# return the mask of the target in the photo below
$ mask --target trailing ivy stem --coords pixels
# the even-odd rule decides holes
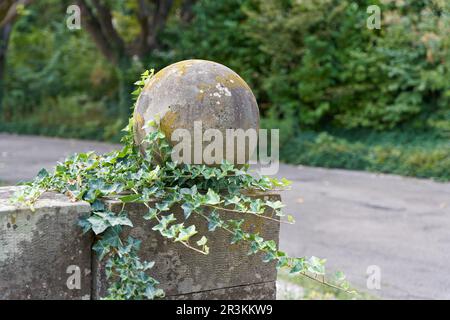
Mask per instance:
[[[181,243],[188,248],[193,250],[202,254],[207,255],[207,253],[194,247],[193,247],[187,243],[183,241],[180,241],[180,243]]]
[[[201,205],[204,206],[212,208],[219,210],[231,212],[247,214],[251,214],[256,216],[262,218],[277,222],[281,223],[290,224],[294,224],[291,222],[285,221],[277,219],[271,217],[265,216],[256,212],[248,211],[242,211],[231,209],[216,206],[212,205],[205,204]]]
[[[297,272],[300,274],[314,281],[332,288],[337,289],[342,291],[342,290],[350,294],[353,294],[353,292],[348,290],[344,290],[343,288],[336,286],[326,281],[324,275],[322,275],[322,280],[320,280],[315,277],[310,276],[310,275],[305,272]],[[208,222],[210,221],[210,218],[203,214],[204,213],[198,212],[196,211],[197,214],[203,218]],[[228,228],[222,225],[221,224],[220,228],[233,235],[234,235],[234,232]],[[262,249],[263,252],[267,253],[270,252],[266,249]],[[248,240],[244,239],[245,240],[248,242]]]

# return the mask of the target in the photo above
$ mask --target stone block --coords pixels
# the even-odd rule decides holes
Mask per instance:
[[[11,205],[9,198],[21,187],[0,187],[0,299],[90,299],[91,289],[91,254],[92,236],[82,234],[77,222],[80,216],[90,212],[90,205],[85,202],[72,202],[64,195],[53,193],[46,193],[37,201],[34,212],[26,207],[19,207]],[[72,276],[80,275],[79,290],[77,281]],[[66,285],[68,281],[72,284],[71,289]]]
[[[66,196],[55,193],[46,193],[37,201],[34,212],[28,208],[13,206],[8,200],[19,187],[1,187],[0,192],[0,299],[99,299],[105,295],[108,284],[104,271],[105,261],[98,261],[91,249],[93,242],[92,234],[82,235],[81,229],[77,224],[79,217],[90,212],[90,204],[83,202],[71,202]],[[203,235],[207,236],[210,249],[209,256],[197,253],[179,244],[167,240],[151,229],[155,224],[141,218],[146,212],[146,207],[141,204],[126,204],[125,208],[134,224],[134,228],[125,228],[122,235],[125,239],[129,235],[142,240],[141,255],[143,260],[155,261],[155,266],[151,271],[153,276],[160,281],[168,299],[274,299],[276,274],[274,263],[263,263],[261,255],[247,255],[249,249],[246,243],[230,245],[231,235],[223,231],[208,232],[206,221],[194,215],[187,220],[186,225],[195,224],[199,233],[192,241],[196,241]],[[278,241],[280,223],[246,214],[244,228],[250,232],[259,233],[264,238]],[[106,207],[115,212],[122,210],[122,203],[116,200],[105,200]],[[78,271],[80,282],[80,289],[67,286],[68,281]],[[252,196],[275,200],[280,200],[279,194],[265,193]],[[241,214],[224,211],[217,211],[221,216],[236,219],[242,217]],[[175,208],[174,213],[179,220],[184,220],[181,208]]]
[[[192,244],[204,234],[208,239],[209,254],[205,255],[193,251],[180,244],[167,240],[151,229],[156,223],[147,221],[142,218],[148,209],[142,204],[126,204],[124,208],[134,224],[134,228],[125,228],[122,235],[124,239],[130,235],[142,241],[141,250],[141,259],[149,261],[155,261],[155,265],[151,271],[152,276],[159,281],[168,298],[217,299],[275,299],[275,289],[276,271],[274,263],[263,263],[261,254],[247,256],[249,249],[246,243],[230,244],[232,235],[222,230],[212,232],[208,232],[206,220],[193,214],[184,225],[195,224],[198,233],[192,240]],[[236,219],[245,217],[243,228],[254,233],[258,233],[267,240],[272,239],[278,243],[279,235],[279,222],[268,220],[248,214],[243,215],[237,213],[219,210],[220,217]],[[105,295],[108,284],[104,271],[105,260],[100,262],[94,257],[93,270],[94,281],[93,296],[96,300]],[[119,200],[105,200],[105,204],[110,210],[117,212],[121,210],[123,205]],[[280,200],[280,195],[272,193],[263,193],[251,196],[274,200]],[[178,207],[173,212],[178,221],[184,221],[182,210]],[[268,211],[264,214],[270,215]]]

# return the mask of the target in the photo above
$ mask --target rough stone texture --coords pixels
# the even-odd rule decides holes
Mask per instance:
[[[186,129],[190,131],[192,139],[203,140],[194,137],[194,121],[201,121],[203,130],[210,129],[219,129],[225,138],[225,129],[259,129],[259,112],[256,100],[250,88],[241,77],[229,68],[214,62],[202,60],[186,60],[171,65],[161,70],[149,80],[138,99],[134,114],[134,128],[136,144],[141,145],[141,151],[145,150],[146,145],[141,143],[146,134],[153,129],[149,127],[143,128],[151,120],[160,121],[160,128],[170,140],[175,129]],[[248,149],[245,156],[247,160],[252,150]],[[236,159],[228,158],[230,162],[236,163]],[[192,164],[194,161],[194,152],[192,152]],[[204,142],[204,147],[210,142]],[[227,153],[223,152],[224,158]]]
[[[230,245],[231,235],[221,230],[208,233],[206,221],[193,214],[184,225],[195,224],[199,233],[192,239],[192,244],[203,235],[207,235],[210,252],[207,256],[190,250],[178,243],[166,240],[157,233],[151,230],[155,223],[146,222],[142,217],[147,211],[145,206],[140,204],[127,204],[125,208],[134,224],[133,228],[126,228],[122,236],[125,238],[130,234],[142,241],[141,250],[143,260],[156,261],[151,273],[160,283],[168,297],[190,294],[188,297],[205,299],[214,298],[234,299],[249,298],[259,299],[275,297],[275,290],[273,286],[260,284],[276,281],[276,271],[274,263],[263,263],[261,254],[247,256],[249,248],[245,243]],[[280,223],[250,215],[245,215],[246,221],[243,226],[246,230],[260,233],[262,237],[268,240],[273,238],[278,244]],[[94,257],[94,287],[93,295],[96,300],[105,295],[108,284],[103,270],[105,261],[96,262]],[[106,200],[106,205],[113,211],[120,211],[122,207],[121,202],[114,200]],[[265,193],[253,196],[276,200],[280,200],[279,194]],[[236,218],[243,216],[232,212],[217,211],[221,217]],[[181,208],[178,208],[173,212],[179,221],[184,220]]]
[[[276,300],[276,281],[271,281],[269,282],[252,284],[248,285],[205,291],[188,294],[179,295],[173,296],[168,296],[167,299],[172,300],[227,300],[231,299],[238,300]]]
[[[34,213],[28,207],[17,207],[11,205],[9,199],[20,187],[0,187],[0,299],[89,299],[91,291],[91,252],[92,237],[81,234],[81,228],[77,225],[78,217],[90,211],[89,204],[82,202],[71,203],[68,198],[63,195],[54,193],[46,193],[37,201]],[[67,280],[73,273],[67,273],[67,269],[71,264],[80,267],[81,279],[81,288],[70,290],[67,286]]]

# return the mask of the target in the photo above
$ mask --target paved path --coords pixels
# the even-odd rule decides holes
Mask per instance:
[[[288,212],[293,213],[297,221],[295,225],[282,225],[281,247],[292,255],[314,255],[328,258],[328,268],[332,270],[343,270],[354,285],[370,293],[384,298],[425,299],[450,299],[450,185],[423,180],[342,170],[334,170],[286,165],[282,165],[279,174],[294,181],[292,191],[283,192],[282,196]],[[94,150],[105,153],[117,146],[104,143],[0,134],[0,181],[12,183],[32,178],[41,167],[51,168],[55,162],[74,152]],[[377,266],[381,272],[381,290],[368,290],[366,286],[368,266]]]

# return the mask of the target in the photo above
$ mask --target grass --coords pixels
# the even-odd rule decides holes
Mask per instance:
[[[293,276],[283,272],[279,272],[277,282],[277,299],[282,300],[356,300],[370,300],[377,299],[376,297],[360,291],[353,295],[341,290],[330,287],[319,283],[313,280],[300,276]]]
[[[359,130],[347,131],[335,131],[319,132],[303,132],[292,138],[283,146],[280,152],[280,159],[288,163],[333,168],[340,168],[385,173],[389,173],[422,178],[430,178],[440,181],[450,181],[450,132],[418,131],[407,131],[399,130],[384,132],[375,132]]]

